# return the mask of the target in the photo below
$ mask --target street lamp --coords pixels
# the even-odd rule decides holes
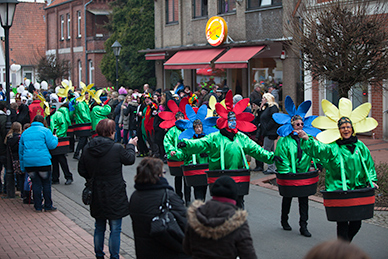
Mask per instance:
[[[14,15],[16,7],[19,1],[15,0],[0,0],[0,11],[1,25],[4,29],[5,43],[5,61],[6,83],[6,92],[7,114],[7,119],[6,128],[8,131],[11,127],[10,114],[10,76],[9,53],[9,30],[12,25]],[[9,159],[7,159],[6,168],[6,176],[7,198],[15,198],[15,182],[14,175],[11,169]]]
[[[116,92],[118,89],[118,59],[121,49],[122,45],[116,40],[112,46],[111,46],[113,50],[114,54],[116,57]]]

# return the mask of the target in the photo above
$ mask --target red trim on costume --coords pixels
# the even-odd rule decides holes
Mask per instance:
[[[365,197],[346,199],[324,199],[324,206],[327,207],[348,207],[366,205],[370,205],[375,203],[375,196],[371,196],[369,197]]]
[[[318,176],[315,177],[307,179],[295,179],[291,180],[281,179],[277,178],[276,182],[277,180],[278,185],[287,186],[304,186],[314,184],[318,182],[319,178]]]
[[[77,127],[77,125],[74,129],[74,131],[81,131],[86,130],[90,130],[93,128],[91,126],[87,126]]]
[[[245,183],[250,182],[250,175],[246,175],[248,176],[229,176],[237,183]],[[219,177],[208,177],[208,182],[209,184],[213,184]]]
[[[185,163],[182,161],[167,161],[168,166],[171,167],[179,167]]]
[[[204,171],[208,171],[208,168],[204,169],[200,169],[194,170],[183,171],[184,176],[189,176],[202,175],[206,175],[206,172]]]
[[[71,133],[74,132],[74,128],[68,128],[67,132]]]
[[[65,141],[59,141],[57,147],[66,146],[70,145],[69,144],[69,140]]]

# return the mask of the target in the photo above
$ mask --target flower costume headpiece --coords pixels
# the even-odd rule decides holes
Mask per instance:
[[[194,110],[188,103],[185,108],[188,120],[179,120],[174,123],[180,128],[186,129],[179,135],[179,139],[190,139],[194,136],[195,132],[193,122],[199,119],[202,123],[203,128],[203,132],[205,135],[218,131],[218,129],[214,128],[216,124],[218,117],[212,117],[206,118],[207,112],[207,106],[203,105],[198,109],[197,114]]]
[[[70,91],[74,92],[74,86],[72,86],[72,84],[71,80],[66,80],[65,82],[65,80],[61,82],[61,85],[64,87],[59,89],[57,95],[60,97],[67,98],[68,96],[68,92]]]
[[[80,102],[85,100],[85,94],[88,92],[90,95],[93,90],[90,89],[94,86],[94,83],[90,84],[87,86],[84,84],[86,83],[80,82],[80,86],[82,89],[80,97],[77,98],[77,101]],[[90,98],[89,100],[91,100]]]
[[[278,128],[277,133],[279,136],[284,137],[288,135],[294,131],[292,124],[294,120],[298,120],[298,119],[302,120],[304,124],[303,129],[306,133],[315,137],[319,133],[322,131],[311,126],[312,122],[319,116],[311,116],[305,117],[306,113],[307,113],[311,106],[311,101],[307,100],[300,104],[297,110],[294,103],[290,96],[286,96],[285,101],[285,108],[288,114],[278,113],[273,114],[272,116],[276,123],[284,125]]]
[[[349,99],[345,98],[340,98],[338,108],[327,100],[323,99],[322,102],[322,108],[326,116],[320,116],[315,119],[312,123],[313,127],[324,129],[326,130],[317,135],[318,140],[324,143],[330,143],[335,141],[342,137],[339,131],[339,121],[345,117],[350,120],[354,130],[354,134],[358,133],[367,132],[374,129],[379,125],[375,119],[367,117],[369,113],[371,108],[371,104],[367,102],[357,107],[356,109],[352,110],[352,103]]]
[[[225,108],[220,102],[215,104],[217,114],[221,117],[217,121],[217,125],[219,129],[225,128],[229,131],[234,131],[232,132],[237,133],[237,129],[243,132],[251,132],[256,130],[256,126],[250,122],[254,120],[254,114],[247,112],[243,112],[247,107],[249,102],[249,98],[241,99],[233,108],[233,95],[231,90],[229,90],[226,95],[225,100]],[[232,130],[228,128],[228,116],[229,112],[234,112],[236,117],[236,129]]]
[[[176,113],[180,112],[183,113],[185,118],[187,118],[185,114],[185,107],[187,103],[188,105],[188,98],[183,98],[179,104],[179,108],[178,106],[174,100],[169,100],[167,104],[168,108],[172,111],[164,111],[159,113],[159,117],[163,119],[164,121],[160,123],[160,127],[165,129],[169,129],[175,125],[176,118],[175,117]]]
[[[188,99],[188,103],[191,105],[193,105],[194,102],[198,100],[198,98],[196,94],[192,94]]]
[[[36,95],[39,100],[41,101],[40,104],[41,107],[44,111],[45,116],[51,115],[50,114],[50,108],[49,104],[46,100],[41,93],[39,93],[35,92]]]
[[[207,117],[218,116],[216,112],[215,106],[217,102],[216,98],[212,95],[211,97],[210,95],[208,106],[208,112]],[[226,109],[225,100],[225,99],[220,102]]]

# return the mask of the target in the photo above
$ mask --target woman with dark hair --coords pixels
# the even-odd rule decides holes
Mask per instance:
[[[125,149],[121,144],[114,142],[115,130],[115,122],[110,119],[103,119],[96,125],[96,131],[98,135],[94,138],[85,146],[78,165],[78,171],[80,175],[86,179],[86,181],[92,183],[92,201],[90,205],[91,216],[95,219],[94,247],[97,258],[104,258],[104,254],[103,250],[104,244],[104,236],[106,228],[106,222],[108,221],[110,227],[109,250],[111,258],[119,258],[121,225],[123,217],[129,214],[129,209],[128,199],[126,191],[126,184],[123,178],[122,171],[122,165],[132,165],[135,161],[135,146],[137,143],[137,138],[132,138],[128,143]]]
[[[183,202],[168,183],[163,176],[163,162],[159,159],[147,157],[142,160],[137,168],[137,173],[135,177],[135,190],[130,199],[129,207],[135,240],[136,257],[139,259],[158,258],[191,258],[184,254],[182,248],[182,240],[170,239],[150,236],[150,224],[153,218],[160,214],[159,206],[161,205],[164,195],[167,193],[170,203],[170,210],[173,214],[183,232],[186,225],[186,209],[183,204]]]
[[[27,172],[30,176],[32,183],[34,205],[35,211],[42,212],[43,207],[42,204],[42,193],[43,191],[44,205],[44,211],[54,211],[57,209],[53,205],[51,197],[51,182],[52,178],[51,165],[51,156],[49,150],[56,148],[58,144],[58,138],[52,134],[50,129],[47,128],[45,118],[40,115],[36,115],[33,120],[30,127],[22,133],[19,143],[19,155],[20,165],[22,172]]]

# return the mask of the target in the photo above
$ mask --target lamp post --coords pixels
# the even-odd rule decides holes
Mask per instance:
[[[4,29],[5,43],[5,61],[6,83],[6,92],[7,114],[7,119],[6,128],[8,131],[11,127],[10,114],[10,76],[9,53],[9,30],[12,25],[14,15],[16,7],[19,1],[15,0],[0,0],[0,11],[1,25]],[[6,176],[7,198],[15,198],[15,183],[13,171],[10,168],[10,162],[7,158],[6,169]]]
[[[116,92],[118,89],[118,59],[121,49],[122,45],[116,40],[112,46],[111,46],[113,50],[114,54],[116,57]]]

